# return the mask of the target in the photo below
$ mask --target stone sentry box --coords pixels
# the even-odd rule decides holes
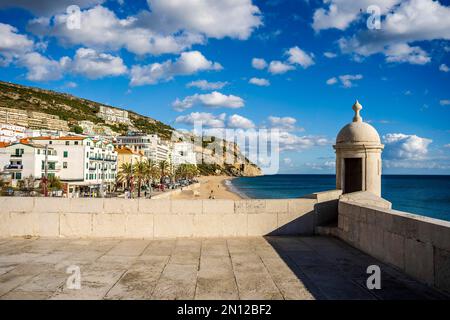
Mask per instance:
[[[357,100],[353,107],[355,114],[352,122],[343,127],[337,136],[334,148],[336,151],[336,189],[343,190],[343,193],[348,193],[360,191],[368,191],[378,196],[381,196],[381,172],[382,168],[381,161],[381,154],[384,147],[381,143],[379,135],[375,129],[367,123],[362,121],[360,114],[362,107]]]

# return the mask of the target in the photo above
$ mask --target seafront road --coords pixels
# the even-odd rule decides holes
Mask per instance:
[[[441,299],[445,297],[432,289],[414,280],[392,267],[384,264],[334,238],[318,236],[314,237],[270,237],[138,240],[96,239],[74,239],[14,238],[0,239],[0,299]],[[367,267],[375,264],[381,267],[381,289],[370,290],[366,287]],[[72,266],[79,268],[80,289],[69,288],[66,281],[72,275],[66,271]]]

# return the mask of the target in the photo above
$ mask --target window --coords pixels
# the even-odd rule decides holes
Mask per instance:
[[[65,170],[68,166],[68,163],[67,162],[63,162],[63,167]]]
[[[69,145],[70,143],[71,142],[67,141],[66,140],[65,145]]]
[[[39,156],[40,153],[40,149],[37,149],[37,153]]]
[[[52,141],[49,141],[49,144],[52,144]]]
[[[19,172],[16,172],[15,176],[16,180],[21,180],[22,176],[23,175]]]
[[[88,174],[86,174],[86,180],[90,179],[88,178]]]
[[[68,151],[64,151],[63,153],[63,157],[66,158],[68,157]]]
[[[80,143],[77,141],[75,141],[74,144],[77,145]]]

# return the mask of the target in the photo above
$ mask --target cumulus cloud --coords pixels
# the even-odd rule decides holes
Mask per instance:
[[[420,137],[416,135],[410,135],[399,133],[391,133],[383,136],[383,140],[386,146],[385,155],[388,159],[411,160],[424,160],[428,152],[428,148],[432,140],[430,139]]]
[[[178,116],[175,121],[177,123],[181,123],[191,125],[196,125],[194,124],[201,125],[206,127],[219,128],[225,128],[225,122],[226,114],[224,113],[216,115],[210,113],[202,112],[194,112],[187,115]]]
[[[309,54],[304,51],[297,46],[290,48],[286,53],[288,56],[288,62],[291,64],[297,64],[301,66],[306,69],[310,66],[314,65],[315,63],[313,59],[313,54]]]
[[[25,54],[18,59],[18,64],[28,69],[27,75],[27,79],[33,81],[41,81],[58,80],[62,78],[64,72],[67,68],[70,63],[70,58],[64,57],[59,60],[53,60],[46,57],[36,52],[32,52]]]
[[[162,63],[154,63],[142,66],[138,65],[133,66],[131,70],[131,79],[130,84],[133,86],[137,86],[149,84],[155,84],[162,81],[168,81],[179,75],[191,75],[201,71],[214,70],[221,70],[222,66],[218,63],[207,60],[199,51],[191,51],[187,52],[183,52],[176,61],[168,60]]]
[[[444,100],[440,100],[440,105],[443,106],[450,105],[450,100],[448,99],[442,99]]]
[[[330,144],[330,141],[324,137],[320,136],[313,136],[311,135],[301,136],[288,132],[284,131],[280,131],[279,135],[280,151],[292,151],[308,149],[315,146],[322,146]]]
[[[85,48],[81,48],[77,50],[73,60],[71,69],[74,73],[83,75],[91,79],[97,79],[102,78],[106,76],[118,76],[127,73],[127,68],[124,64],[122,59],[119,57],[104,53],[99,53],[92,49]]]
[[[342,87],[346,88],[350,88],[354,86],[355,86],[354,81],[360,80],[364,78],[363,77],[361,74],[352,75],[348,74],[344,75],[341,75],[336,78],[337,77],[333,77],[327,80],[326,83],[326,84],[331,85],[338,83],[338,79],[342,86]]]
[[[283,74],[291,70],[294,70],[295,68],[294,66],[284,63],[280,61],[271,61],[268,69],[270,73],[275,74]]]
[[[450,69],[446,64],[442,64],[439,66],[439,70],[443,72],[449,72],[450,70]]]
[[[176,34],[162,34],[148,28],[139,25],[139,19],[131,16],[123,19],[118,18],[115,13],[107,8],[99,6],[90,9],[81,11],[81,28],[77,29],[71,29],[67,28],[67,20],[70,16],[65,13],[57,15],[51,18],[38,18],[30,21],[28,27],[30,31],[42,36],[55,36],[63,45],[80,45],[102,50],[118,50],[124,48],[130,52],[140,55],[147,54],[152,54],[157,55],[167,53],[177,53],[191,47],[191,45],[204,43],[205,39],[202,35],[181,31]]]
[[[326,161],[322,163],[319,163],[313,162],[314,163],[308,162],[304,164],[311,169],[316,170],[330,170],[335,168],[336,166],[336,165],[335,161]]]
[[[180,30],[186,30],[204,34],[209,37],[220,39],[225,37],[229,37],[244,40],[248,38],[255,28],[259,27],[262,23],[259,8],[252,4],[252,0],[223,0],[219,1],[213,0],[148,0],[149,7],[151,8],[150,19],[146,20],[151,26],[160,31],[174,33]]]
[[[177,98],[172,104],[173,108],[178,111],[182,111],[192,107],[197,104],[202,105],[206,107],[211,107],[216,108],[220,107],[231,108],[240,108],[244,106],[244,100],[238,96],[230,95],[225,95],[216,91],[211,92],[213,93],[205,94],[197,94],[190,96],[188,96],[181,100]]]
[[[262,78],[256,78],[254,77],[249,80],[249,83],[259,86],[270,86],[270,81],[266,79]]]
[[[362,16],[370,5],[377,5],[381,10],[382,15],[388,11],[402,0],[360,0],[356,1],[350,0],[328,0],[324,1],[325,7],[317,9],[314,13],[312,26],[315,31],[318,31],[326,29],[335,28],[340,30],[344,30],[350,26],[350,24]]]
[[[229,83],[227,82],[209,82],[206,80],[198,80],[190,82],[186,85],[189,88],[194,87],[198,88],[202,90],[214,90],[221,89],[227,85]]]
[[[255,124],[249,119],[244,117],[237,114],[234,114],[228,118],[228,120],[227,124],[229,128],[233,128],[250,129],[255,127]]]
[[[253,68],[261,70],[266,68],[268,64],[267,63],[264,59],[260,58],[253,58],[252,61],[252,66]]]
[[[442,5],[437,1],[429,0],[411,0],[401,2],[386,14],[385,18],[382,22],[382,32],[375,32],[366,28],[358,32],[352,37],[339,39],[339,44],[343,53],[352,53],[363,57],[378,53],[382,53],[386,56],[386,60],[392,62],[406,62],[416,64],[424,64],[430,61],[428,54],[418,46],[410,46],[410,44],[420,41],[428,41],[437,39],[450,40],[450,20],[446,17],[450,16],[450,7]],[[360,5],[359,2],[354,4]]]
[[[288,131],[296,129],[296,125],[297,121],[295,118],[291,117],[286,117],[268,116],[268,121],[270,128],[275,128]]]
[[[118,50],[123,48],[138,55],[153,54],[177,53],[189,49],[192,45],[205,43],[207,38],[215,38],[220,39],[226,37],[244,40],[248,38],[255,28],[262,24],[259,9],[252,4],[251,0],[224,0],[219,2],[208,0],[149,0],[148,3],[151,10],[141,10],[137,15],[120,18],[111,10],[100,5],[81,11],[81,29],[67,29],[66,23],[69,16],[66,12],[60,13],[50,18],[39,17],[29,23],[29,29],[37,34],[57,37],[63,43],[85,46],[102,50]]]
[[[34,42],[25,35],[20,34],[16,28],[8,24],[0,23],[0,56],[2,56],[4,60],[5,64],[11,62],[15,58],[23,54],[32,50],[34,46]]]

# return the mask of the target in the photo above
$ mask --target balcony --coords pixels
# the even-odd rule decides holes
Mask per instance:
[[[22,158],[22,154],[11,154],[11,158]]]
[[[11,165],[7,165],[3,168],[6,170],[21,170],[23,169],[23,165],[15,164],[9,164]]]

